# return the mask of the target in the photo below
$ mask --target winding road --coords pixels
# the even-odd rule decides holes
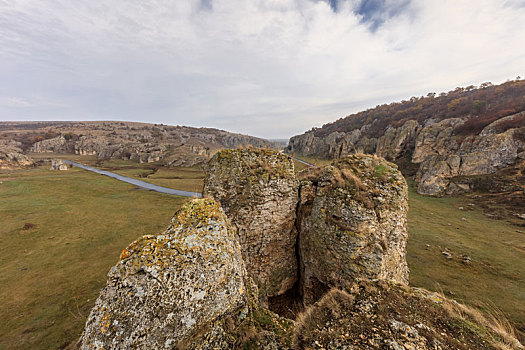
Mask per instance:
[[[202,193],[178,190],[170,188],[159,186],[146,182],[132,178],[124,176],[108,171],[102,170],[69,160],[63,160],[64,163],[69,164],[82,169],[90,171],[116,179],[136,186],[142,188],[149,190],[172,195],[188,197],[202,198]],[[308,166],[315,166],[315,165],[294,157],[291,157],[295,160]]]
[[[173,189],[159,186],[139,180],[131,178],[114,173],[108,171],[102,170],[79,163],[67,160],[63,160],[64,163],[70,164],[76,167],[80,168],[113,178],[145,189],[162,193],[180,196],[201,198],[202,194],[198,192],[192,192]]]

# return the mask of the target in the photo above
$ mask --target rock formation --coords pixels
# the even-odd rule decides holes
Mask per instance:
[[[368,124],[347,133],[337,131],[321,137],[314,136],[318,130],[313,130],[301,135],[291,137],[287,151],[303,155],[337,159],[359,151],[382,156],[391,161],[396,161],[408,154],[408,161],[419,167],[415,179],[418,184],[418,192],[422,194],[436,195],[470,191],[469,187],[465,185],[459,186],[455,178],[458,177],[484,175],[493,173],[499,169],[509,166],[525,156],[525,111],[497,120],[487,126],[477,135],[465,137],[454,134],[456,128],[469,121],[469,117],[450,118],[442,120],[428,119],[422,124],[414,120],[409,120],[399,127],[388,126],[381,137],[369,138],[365,133],[373,124]],[[509,129],[508,125],[518,125]]]
[[[291,288],[297,280],[297,262],[295,251],[297,232],[294,225],[296,208],[298,199],[298,183],[295,177],[293,162],[290,157],[273,150],[251,149],[226,150],[220,151],[208,162],[203,195],[212,197],[219,202],[238,230],[237,234],[248,273],[253,277],[263,296],[274,296],[282,294]]]
[[[66,138],[62,134],[61,136],[44,140],[34,143],[29,152],[42,153],[52,153],[50,152],[61,153],[66,152],[66,148],[67,142]]]
[[[50,170],[57,170],[64,171],[68,170],[68,166],[61,160],[57,160],[53,159],[52,161],[51,159],[51,166]]]
[[[22,168],[34,165],[34,160],[22,153],[21,144],[15,141],[8,141],[2,140],[0,143],[0,169],[15,169]]]
[[[407,206],[407,186],[403,177],[394,165],[374,156],[365,155],[361,156],[355,155],[340,159],[324,169],[310,169],[298,174],[301,180],[300,203],[298,211],[299,247],[299,254],[301,261],[301,286],[304,302],[309,304],[316,300],[331,287],[340,287],[351,281],[361,278],[386,279],[401,283],[408,284],[408,269],[406,261],[406,243],[408,236],[406,224]]]
[[[110,271],[107,282],[90,314],[80,341],[81,349],[309,349],[313,348],[336,349],[480,349],[523,348],[513,335],[464,306],[429,292],[406,286],[408,275],[405,259],[406,227],[406,183],[395,166],[377,157],[360,155],[343,158],[326,167],[309,170],[301,174],[299,196],[290,158],[277,152],[249,149],[219,152],[210,162],[207,178],[207,191],[224,202],[225,212],[212,198],[191,200],[185,204],[175,215],[169,228],[163,234],[144,236],[123,250],[120,261]],[[264,307],[273,280],[262,284],[266,266],[245,268],[244,258],[275,268],[290,259],[279,242],[288,242],[292,228],[280,210],[286,211],[289,220],[299,228],[299,246],[287,246],[292,256],[301,261],[300,277],[306,304],[314,303],[294,321],[277,315]],[[295,202],[298,215],[286,204],[265,202],[264,193],[271,202]],[[264,289],[258,290],[250,275],[257,278]],[[276,285],[282,287],[287,278],[278,277]],[[231,223],[224,212],[233,220],[240,219],[239,223]],[[258,241],[262,250],[252,250]],[[249,248],[254,256],[245,256]],[[245,232],[235,234],[237,227]]]
[[[33,139],[46,139],[33,143],[29,151],[39,153],[59,153],[85,155],[93,155],[100,159],[117,159],[130,160],[142,163],[151,163],[156,162],[171,166],[192,166],[207,162],[216,151],[226,148],[234,148],[242,146],[265,147],[272,147],[271,142],[260,138],[226,132],[221,130],[209,128],[198,128],[152,124],[124,122],[56,122],[18,123],[10,122],[5,124],[0,123],[0,127],[13,133],[24,142]],[[22,130],[26,133],[25,137],[20,136]]]
[[[247,315],[248,294],[244,280],[246,273],[239,246],[221,208],[212,200],[192,200],[175,214],[171,225],[163,234],[144,236],[131,244],[121,253],[121,261],[109,272],[107,285],[102,291],[88,319],[81,341],[81,349],[126,348],[156,349],[167,348],[183,348],[200,339],[227,348],[227,338],[221,322],[227,316],[241,319]]]

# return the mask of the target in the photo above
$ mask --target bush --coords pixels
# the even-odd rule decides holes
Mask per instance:
[[[25,223],[23,227],[23,230],[28,230],[34,228],[35,225],[32,223]]]

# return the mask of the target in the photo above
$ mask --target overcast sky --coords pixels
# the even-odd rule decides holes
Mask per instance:
[[[110,0],[104,1],[48,0],[0,0],[0,120],[122,120],[213,127],[269,138],[286,138],[352,113],[377,105],[488,81],[499,83],[525,74],[525,0],[178,0]]]

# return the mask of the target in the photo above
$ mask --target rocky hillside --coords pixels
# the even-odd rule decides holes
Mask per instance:
[[[208,165],[205,190],[209,198],[189,201],[176,213],[166,231],[158,235],[143,236],[122,251],[119,262],[109,272],[107,285],[101,292],[87,321],[79,345],[82,349],[346,349],[523,349],[513,335],[473,310],[435,294],[407,286],[408,270],[405,259],[407,186],[396,166],[374,155],[346,157],[326,167],[309,170],[296,179],[291,158],[269,150],[245,149],[220,151]]]
[[[47,152],[76,154],[81,155],[94,155],[101,159],[120,159],[131,160],[143,163],[160,162],[169,166],[190,166],[207,161],[217,150],[225,148],[235,148],[240,146],[271,147],[271,142],[259,138],[208,128],[197,128],[156,124],[121,122],[4,122],[0,124],[0,139],[18,140],[26,152],[43,153]]]
[[[525,159],[525,80],[515,80],[496,86],[486,83],[478,87],[459,88],[437,96],[432,93],[427,96],[381,106],[355,114],[291,138],[287,150],[293,154],[326,158],[339,158],[351,153],[362,152],[379,155],[398,164],[405,175],[415,175],[419,193],[432,195],[451,194],[473,190],[473,183],[466,178],[495,173],[500,169],[516,165]]]
[[[16,169],[31,166],[35,163],[30,157],[26,156],[23,152],[21,143],[15,141],[9,140],[0,140],[0,169]]]

